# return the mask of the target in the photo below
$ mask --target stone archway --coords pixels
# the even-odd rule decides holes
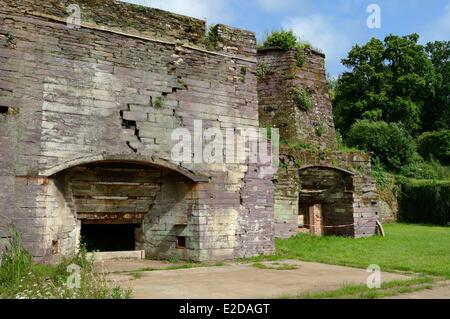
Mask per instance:
[[[189,179],[195,182],[208,182],[208,177],[166,160],[158,157],[135,154],[120,154],[116,155],[112,154],[103,154],[99,155],[96,155],[68,160],[53,166],[46,168],[39,172],[39,176],[44,177],[49,177],[70,168],[92,163],[109,162],[131,163],[144,165],[145,166],[154,166],[168,169],[179,173]]]
[[[299,178],[301,186],[299,194],[299,227],[307,230],[316,235],[354,236],[353,197],[353,180],[351,172],[338,168],[326,166],[310,166],[302,168],[299,172]]]
[[[140,158],[126,158],[115,156],[103,157],[94,157],[94,161],[78,160],[59,166],[60,170],[49,177],[49,184],[54,185],[53,190],[47,195],[54,196],[57,205],[52,212],[58,216],[53,227],[55,232],[52,237],[59,239],[53,240],[54,254],[64,254],[68,251],[74,251],[82,240],[90,251],[145,250],[148,256],[158,258],[176,257],[181,258],[189,258],[189,248],[192,243],[196,243],[198,234],[191,231],[189,224],[194,222],[193,212],[197,198],[196,184],[207,179],[190,171],[161,160],[144,161]],[[52,173],[56,168],[46,171]]]

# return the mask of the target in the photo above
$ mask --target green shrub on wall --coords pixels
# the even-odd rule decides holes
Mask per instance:
[[[273,32],[267,35],[265,40],[264,41],[264,46],[267,47],[278,47],[284,50],[288,50],[294,48],[296,48],[298,44],[298,40],[293,31],[273,31]]]
[[[425,181],[406,179],[400,179],[401,190],[399,198],[399,220],[401,221],[413,223],[424,223],[440,225],[447,225],[450,221],[450,181]]]
[[[299,109],[306,112],[310,110],[312,105],[310,94],[303,89],[299,88],[293,88],[291,91],[292,97],[294,101]]]
[[[296,49],[296,65],[299,67],[303,67],[305,60],[305,55],[304,50],[307,48],[311,48],[311,45],[309,43],[300,41],[291,30],[287,31],[282,30],[280,31],[274,31],[267,35],[263,43],[263,47],[277,47],[285,50]]]

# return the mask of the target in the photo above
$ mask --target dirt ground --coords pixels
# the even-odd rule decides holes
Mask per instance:
[[[271,269],[260,269],[250,264],[227,264],[223,266],[202,267],[186,269],[149,271],[148,269],[162,269],[175,265],[157,261],[141,260],[137,261],[108,261],[96,265],[98,271],[106,273],[108,279],[121,285],[132,289],[134,297],[138,299],[221,299],[257,299],[276,298],[286,295],[293,295],[318,292],[338,289],[344,284],[366,284],[369,273],[362,269],[296,261],[282,261],[275,264],[268,262],[262,263],[266,266],[276,268],[289,268],[289,270]],[[386,281],[407,279],[410,277],[400,274],[382,273],[382,280]]]

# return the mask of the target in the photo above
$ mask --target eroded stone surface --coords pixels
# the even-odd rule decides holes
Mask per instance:
[[[53,261],[77,249],[83,223],[137,222],[136,247],[145,249],[148,256],[163,258],[173,257],[200,260],[246,257],[273,251],[273,206],[271,177],[263,178],[256,173],[260,166],[245,163],[188,165],[181,167],[171,160],[171,132],[180,126],[193,132],[194,121],[201,120],[204,128],[255,128],[259,126],[257,104],[256,71],[256,40],[253,33],[222,26],[217,29],[217,52],[208,52],[202,46],[206,22],[157,10],[111,1],[80,1],[82,28],[69,28],[64,21],[67,16],[64,1],[2,1],[0,33],[0,106],[19,108],[18,114],[0,116],[0,153],[2,244],[4,240],[3,230],[13,223],[22,234],[25,245],[38,260]],[[122,165],[138,165],[137,170],[150,166],[146,173],[132,172],[123,167],[121,172],[101,172],[100,163],[118,163]],[[240,74],[243,68],[248,71],[244,80]]]
[[[227,259],[273,253],[275,236],[286,237],[296,233],[298,227],[299,205],[302,184],[314,188],[320,184],[327,185],[327,179],[346,178],[345,188],[330,193],[323,205],[325,227],[353,221],[354,227],[343,235],[359,237],[374,234],[377,213],[376,190],[370,174],[369,156],[362,154],[342,154],[334,151],[336,139],[324,68],[324,55],[307,50],[303,68],[295,67],[295,52],[275,50],[257,52],[255,33],[222,25],[214,28],[214,53],[205,43],[205,21],[114,1],[78,1],[81,9],[81,28],[66,24],[67,14],[64,1],[3,0],[0,12],[0,150],[0,246],[7,244],[11,225],[15,225],[21,234],[26,247],[38,261],[55,261],[78,250],[83,224],[135,224],[135,246],[151,257],[202,260]],[[236,161],[211,164],[180,164],[172,160],[172,131],[181,127],[192,132],[199,120],[204,128],[229,129],[239,131],[267,126],[273,119],[281,130],[282,139],[305,140],[318,147],[318,151],[282,150],[282,166],[275,177],[261,174],[262,165]],[[289,93],[294,88],[301,88],[311,96],[311,107],[307,112],[299,110]],[[265,63],[269,72],[258,80],[258,63]],[[203,150],[193,149],[192,154],[197,157]]]
[[[336,134],[324,66],[324,55],[313,50],[305,49],[303,66],[299,66],[296,60],[296,51],[269,48],[258,51],[258,61],[260,70],[264,69],[258,82],[259,110],[261,125],[279,128],[282,145],[281,150],[281,166],[274,178],[275,214],[275,236],[285,238],[295,235],[303,225],[316,234],[364,237],[375,234],[377,218],[381,213],[376,185],[371,173],[370,156],[362,153],[344,153],[336,151]],[[314,230],[308,211],[320,203],[322,209],[321,231]],[[303,92],[310,104],[308,108],[303,108],[295,100],[292,92]]]

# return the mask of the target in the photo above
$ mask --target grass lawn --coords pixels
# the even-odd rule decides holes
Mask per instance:
[[[428,277],[423,277],[407,280],[384,282],[379,289],[371,289],[364,285],[344,285],[343,287],[336,290],[320,292],[311,294],[289,295],[281,296],[280,299],[371,299],[382,298],[429,289],[432,289],[435,279]]]
[[[335,237],[316,237],[309,235],[300,234],[295,237],[285,240],[276,240],[277,255],[266,257],[260,257],[260,259],[269,259],[273,260],[286,259],[295,259],[362,268],[366,268],[372,264],[380,265],[382,271],[407,271],[443,277],[450,279],[450,227],[443,227],[403,224],[391,224],[385,226],[386,237],[375,237],[358,239]],[[258,261],[257,257],[254,261]]]

